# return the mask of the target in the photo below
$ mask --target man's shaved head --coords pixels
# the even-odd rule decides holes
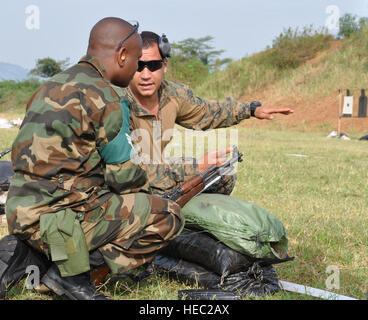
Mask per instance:
[[[114,84],[121,87],[126,87],[129,83],[137,69],[139,59],[142,53],[142,41],[137,29],[138,29],[138,25],[134,26],[122,19],[113,17],[109,17],[101,20],[91,29],[87,54],[88,55],[97,58],[99,62],[103,65],[107,75],[107,78]]]
[[[125,20],[118,18],[112,17],[108,17],[99,21],[92,29],[90,35],[88,49],[87,53],[93,55],[97,52],[112,49],[116,49],[123,38],[124,39],[133,30],[133,26]]]

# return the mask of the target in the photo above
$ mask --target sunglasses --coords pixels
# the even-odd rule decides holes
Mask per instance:
[[[159,70],[162,66],[163,60],[155,60],[145,61],[139,60],[138,63],[138,67],[137,71],[140,72],[142,72],[146,66],[151,72],[153,72]]]
[[[132,25],[133,28],[131,32],[120,42],[117,50],[120,50],[124,42],[128,40],[132,35],[136,33],[139,27],[139,23],[137,21],[135,25]]]

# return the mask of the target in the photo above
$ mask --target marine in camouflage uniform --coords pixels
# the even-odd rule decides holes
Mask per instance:
[[[141,33],[143,44],[142,56],[139,61],[138,70],[135,74],[127,89],[131,104],[132,129],[142,131],[132,140],[150,152],[150,162],[145,167],[152,192],[159,194],[165,193],[174,187],[199,173],[198,162],[194,159],[177,159],[168,164],[161,160],[158,164],[154,155],[163,155],[165,147],[172,139],[172,131],[176,124],[188,129],[199,130],[204,130],[231,127],[252,116],[258,119],[273,119],[272,114],[277,113],[288,114],[294,112],[288,108],[260,107],[260,103],[255,104],[236,101],[229,97],[222,101],[206,100],[195,96],[191,88],[186,85],[163,80],[164,75],[167,70],[168,59],[170,55],[170,46],[165,36],[160,37],[152,32],[146,31]],[[235,186],[236,175],[229,175],[224,177],[217,183],[205,192],[230,194]]]
[[[147,173],[151,192],[155,194],[163,194],[192,177],[200,173],[198,161],[194,158],[164,159],[156,156],[164,157],[164,149],[172,139],[172,133],[176,123],[186,129],[199,130],[204,130],[230,127],[250,118],[252,114],[250,104],[243,102],[239,102],[231,98],[227,98],[222,101],[206,100],[195,96],[191,88],[184,84],[163,80],[163,76],[166,72],[170,50],[163,48],[158,44],[166,42],[156,34],[148,31],[141,33],[143,44],[143,54],[140,60],[148,63],[162,60],[162,66],[158,69],[151,71],[147,65],[138,70],[126,90],[131,103],[131,124],[133,143],[137,144],[138,148],[149,154],[149,161],[145,160],[144,167]],[[225,176],[205,192],[231,194],[235,185],[236,174]],[[148,89],[143,87],[148,84]],[[154,90],[149,87],[155,86]]]
[[[132,149],[126,134],[129,134],[129,112],[126,94],[123,89],[112,84],[106,78],[106,72],[102,64],[94,57],[85,56],[74,66],[50,79],[34,93],[28,104],[24,121],[13,144],[12,161],[15,174],[10,186],[6,207],[9,233],[17,235],[35,248],[43,252],[58,264],[62,276],[68,276],[89,270],[89,264],[78,265],[84,254],[77,251],[84,246],[79,244],[73,233],[80,226],[85,236],[85,245],[89,252],[98,248],[113,273],[122,273],[152,260],[156,251],[164,246],[180,232],[184,223],[177,203],[148,194],[145,171],[131,161],[129,156]],[[63,263],[77,254],[77,265],[64,265]],[[120,141],[120,147],[115,149],[114,140]],[[116,153],[113,161],[109,161],[109,155]],[[116,154],[123,146],[125,152]]]
[[[151,114],[145,109],[140,106],[131,91],[127,89],[129,98],[131,102],[131,127],[136,133],[141,133],[142,138],[139,142],[140,147],[144,150],[150,150],[151,163],[145,163],[145,169],[148,175],[149,184],[153,193],[159,194],[164,193],[199,173],[197,160],[192,158],[174,159],[166,165],[162,159],[161,163],[155,163],[155,155],[163,155],[165,147],[171,142],[172,136],[162,139],[163,135],[173,129],[176,124],[188,129],[201,130],[230,127],[239,123],[244,119],[250,118],[250,111],[249,104],[240,102],[230,98],[223,101],[213,101],[205,100],[195,96],[192,90],[189,86],[179,83],[163,80],[158,91],[159,101],[158,118]],[[236,174],[223,177],[220,181],[206,191],[226,194],[230,194],[235,186]],[[150,144],[145,147],[144,144]]]

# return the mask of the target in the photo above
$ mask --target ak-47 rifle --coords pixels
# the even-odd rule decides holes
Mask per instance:
[[[232,157],[222,165],[214,165],[202,173],[195,176],[161,197],[163,197],[174,201],[182,207],[191,199],[196,196],[200,194],[206,190],[215,183],[220,180],[222,176],[227,175],[232,173],[234,169],[234,165],[238,162],[242,162],[242,158],[243,154],[239,152],[237,147],[233,145],[233,153]],[[110,271],[109,267],[105,266],[100,267],[91,271],[91,276],[97,287],[101,282],[102,282]]]
[[[230,174],[234,169],[234,165],[238,162],[242,162],[242,158],[243,154],[239,152],[237,147],[233,145],[233,153],[232,157],[222,165],[218,166],[214,165],[202,173],[197,175],[175,188],[171,191],[163,195],[163,197],[174,201],[182,207],[191,199],[196,196],[202,193],[215,183],[220,180],[222,176]]]
[[[0,167],[1,171],[0,172],[0,195],[3,191],[7,191],[9,187],[8,179],[7,175],[10,174],[9,169],[7,168]],[[0,152],[0,159],[12,150],[13,149],[9,148],[2,152]],[[0,204],[0,215],[6,214],[5,213],[5,208],[4,204]],[[8,164],[4,162],[4,164],[5,164],[7,165]]]
[[[11,152],[12,148],[9,148],[4,151],[0,153],[0,158],[1,158],[7,154],[7,153]]]

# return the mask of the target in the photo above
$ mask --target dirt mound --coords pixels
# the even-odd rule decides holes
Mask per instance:
[[[331,41],[329,49],[320,52],[313,58],[306,62],[309,63],[310,63],[315,66],[316,65],[320,62],[322,58],[336,50],[337,50],[341,49],[343,45],[341,40],[334,40],[336,41]]]
[[[273,121],[258,121],[260,120],[248,121],[242,125],[247,126],[269,128],[292,129],[300,131],[315,131],[328,133],[338,129],[338,125],[339,97],[337,92],[322,98],[314,98],[307,100],[292,96],[273,101],[268,97],[266,91],[263,94],[259,93],[252,95],[251,98],[247,97],[243,97],[239,100],[248,102],[254,100],[261,101],[263,106],[269,106],[288,107],[294,109],[294,114],[287,116],[281,115],[277,115]],[[352,118],[341,118],[341,131],[353,133],[368,133],[368,118],[358,118],[358,109],[356,104]]]
[[[288,129],[304,131],[317,131],[329,133],[333,130],[338,130],[339,98],[338,90],[329,94],[330,95],[320,98],[315,98],[305,99],[294,95],[279,97],[272,96],[272,88],[274,84],[270,83],[267,87],[255,92],[250,95],[244,95],[238,100],[247,102],[254,101],[261,101],[263,106],[268,106],[289,107],[294,110],[294,114],[288,116],[280,115],[276,115],[276,119],[272,121],[263,121],[255,120],[246,122],[241,125],[248,127],[272,128],[277,129]],[[368,133],[368,118],[358,118],[358,102],[355,96],[354,109],[352,118],[341,118],[341,132],[349,133]],[[332,41],[329,49],[321,52],[312,59],[307,62],[315,66],[328,54],[343,47],[342,42],[338,40]]]

